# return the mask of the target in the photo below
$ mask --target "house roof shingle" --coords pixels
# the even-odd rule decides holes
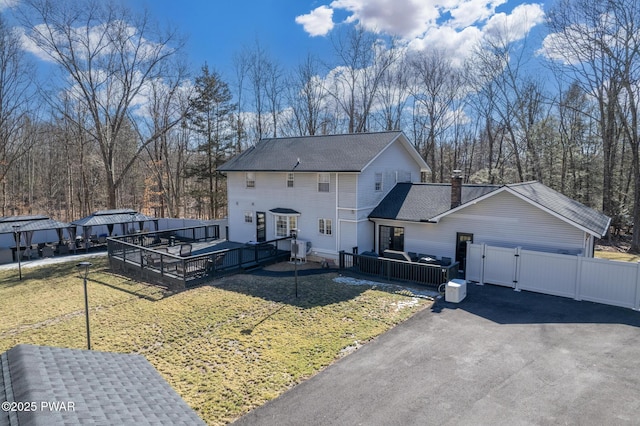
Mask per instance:
[[[456,209],[450,209],[451,191],[451,184],[434,184],[400,183],[395,186],[370,214],[370,218],[399,220],[406,221],[433,221],[455,210],[465,208],[468,203],[481,197],[490,196],[505,190],[510,191],[536,206],[547,210],[569,222],[571,222],[600,237],[606,234],[610,221],[609,217],[574,200],[538,182],[527,182],[500,186],[496,185],[470,185],[466,184],[462,186],[462,204]]]
[[[604,236],[608,229],[610,222],[610,218],[602,213],[595,210],[554,190],[539,182],[527,182],[525,183],[513,184],[507,185],[508,188],[533,202],[542,206],[567,219],[576,223],[600,236]]]
[[[217,169],[221,171],[292,171],[293,167],[298,172],[359,172],[384,149],[395,140],[403,134],[399,131],[346,134],[262,139],[254,146],[246,150]]]
[[[450,210],[451,200],[451,184],[398,183],[374,209],[368,217],[382,219],[391,219],[409,221],[427,221]],[[498,189],[500,186],[490,185],[462,185],[461,203],[464,204]]]
[[[59,424],[135,424],[139,425],[156,424],[188,425],[205,424],[159,374],[151,364],[141,355],[112,353],[21,344],[0,355],[0,396],[5,401],[36,401],[73,403],[73,409],[67,411],[47,410],[25,411],[10,413],[0,413],[0,424],[40,425]]]

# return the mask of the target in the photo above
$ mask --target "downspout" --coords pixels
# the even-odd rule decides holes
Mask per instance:
[[[339,251],[339,245],[341,230],[341,222],[339,216],[339,198],[338,194],[339,186],[339,174],[340,173],[336,172],[336,179],[335,210],[336,225],[337,230],[335,242],[335,252],[338,253]]]
[[[370,218],[368,218],[368,221],[372,222],[373,226],[373,234],[374,238],[373,243],[373,252],[377,253],[378,242],[377,241],[377,233],[378,235],[377,229],[376,222]]]

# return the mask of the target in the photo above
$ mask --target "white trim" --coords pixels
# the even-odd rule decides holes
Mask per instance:
[[[515,191],[507,186],[503,186],[493,191],[477,198],[429,219],[429,221],[437,223],[442,218],[485,200],[502,192],[507,192],[535,207],[585,232],[597,237],[602,237],[598,233],[583,226],[569,219],[564,216],[553,211],[546,207]],[[412,221],[415,223],[420,223],[418,222]]]
[[[365,165],[361,169],[362,172],[370,165],[388,149],[394,142],[399,141],[418,165],[420,166],[421,171],[423,170],[430,171],[431,169],[425,161],[420,155],[415,148],[407,139],[403,132],[401,131]]]

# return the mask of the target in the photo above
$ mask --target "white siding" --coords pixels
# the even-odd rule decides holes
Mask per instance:
[[[560,249],[574,252],[583,251],[586,237],[584,232],[565,222],[506,192],[502,192],[441,219],[439,223],[420,223],[376,220],[377,225],[405,226],[405,251],[420,252],[455,258],[456,232],[473,234],[474,243],[485,243],[489,245],[507,247],[521,247],[525,249],[554,252]]]
[[[244,172],[228,172],[229,216],[230,240],[244,242],[256,240],[255,211],[266,212],[266,239],[275,239],[275,230],[274,215],[268,211],[275,208],[291,208],[301,213],[297,225],[300,230],[299,239],[312,242],[312,246],[334,252],[336,248],[335,233],[331,236],[321,235],[318,231],[318,218],[331,219],[334,229],[337,223],[336,216],[336,174],[331,174],[330,192],[318,192],[317,173],[295,172],[294,188],[287,187],[286,172],[256,172],[255,188],[245,188]],[[244,211],[252,211],[254,216],[254,223],[244,223]]]
[[[420,178],[420,165],[416,163],[409,153],[398,140],[388,147],[370,164],[366,167],[358,177],[358,205],[359,209],[358,216],[359,219],[365,219],[371,211],[397,183],[396,180],[398,175],[410,174],[412,182],[419,182]],[[383,173],[383,184],[382,191],[375,191],[375,173]]]
[[[340,221],[340,241],[339,250],[343,250],[350,253],[352,252],[352,248],[357,246],[357,223],[353,222]]]
[[[322,257],[335,257],[340,249],[349,251],[356,246],[363,251],[374,248],[374,227],[367,217],[370,212],[395,185],[398,175],[410,175],[413,182],[420,180],[420,166],[400,142],[396,141],[388,147],[360,173],[331,173],[330,192],[318,192],[318,173],[295,172],[294,188],[287,188],[287,172],[255,172],[255,188],[245,188],[245,172],[228,172],[228,218],[231,240],[241,242],[252,241],[256,239],[255,211],[266,212],[267,240],[275,237],[274,215],[268,212],[274,208],[290,208],[300,212],[298,227],[300,231],[299,239],[312,242],[312,250]],[[333,232],[331,236],[323,235],[318,232],[318,222],[319,218],[332,219]],[[375,191],[375,173],[383,173],[383,191]],[[247,211],[253,212],[253,223],[245,223],[244,216]]]
[[[356,195],[357,191],[357,174],[353,173],[340,173],[337,178],[338,182],[338,206],[342,208],[355,209],[357,205]]]

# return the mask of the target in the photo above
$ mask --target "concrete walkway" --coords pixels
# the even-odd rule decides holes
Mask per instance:
[[[490,286],[471,285],[467,299],[458,305],[440,301],[348,356],[338,361],[319,374],[238,420],[237,425],[553,425],[559,424],[610,425],[638,424],[640,406],[640,313],[631,310]]]
[[[78,254],[76,255],[72,254],[47,258],[43,258],[30,260],[23,260],[20,266],[23,268],[30,268],[53,264],[69,262],[78,262],[97,257],[106,257],[108,252],[104,251],[105,252],[98,252]],[[0,265],[0,270],[18,269],[18,262],[11,263]]]

